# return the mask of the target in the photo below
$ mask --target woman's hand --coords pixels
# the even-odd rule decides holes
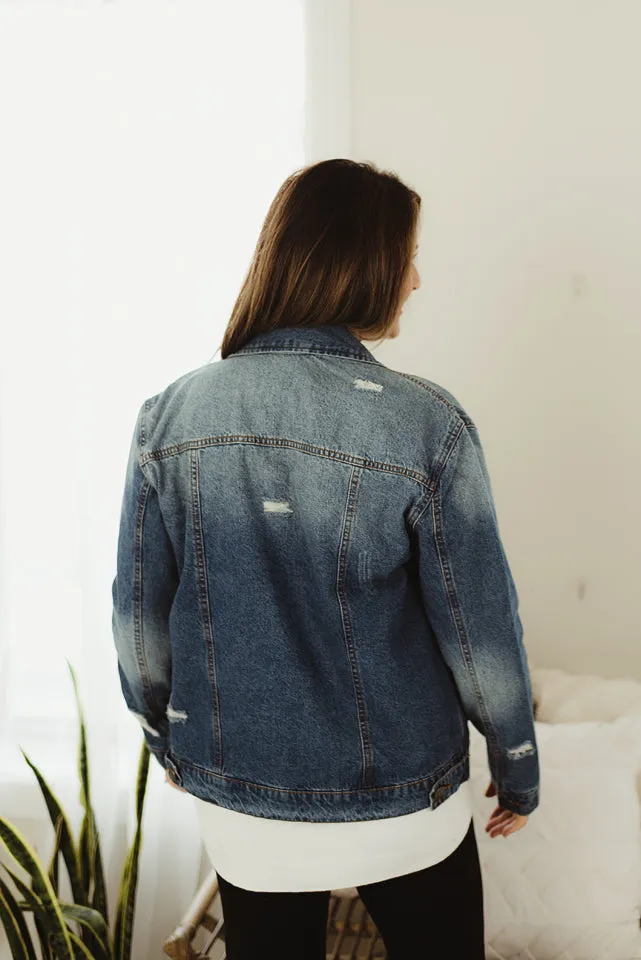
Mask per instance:
[[[500,835],[506,836],[519,830],[527,824],[528,820],[528,815],[520,815],[511,811],[505,810],[501,806],[497,806],[490,816],[485,830],[489,833],[491,838]],[[485,796],[489,797],[496,796],[497,790],[491,781],[485,792]]]
[[[170,779],[169,772],[166,768],[165,773],[165,778],[166,782],[176,789],[182,792],[187,792],[184,788],[179,786]]]

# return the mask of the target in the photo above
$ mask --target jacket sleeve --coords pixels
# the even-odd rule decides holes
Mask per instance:
[[[117,571],[112,587],[113,608],[112,629],[118,660],[118,668],[122,692],[127,706],[141,725],[150,750],[164,767],[168,743],[168,723],[166,711],[171,689],[171,647],[169,625],[169,615],[178,584],[177,567],[172,547],[161,515],[157,493],[140,467],[147,401],[139,412],[127,466],[121,512],[117,553]]]
[[[420,587],[427,615],[443,658],[451,672],[467,717],[486,740],[491,778],[497,790],[498,804],[507,809],[527,816],[539,803],[539,767],[530,676],[519,613],[517,593],[501,539],[489,475],[476,426],[465,420],[446,454],[434,491],[425,497],[413,526],[417,544]]]

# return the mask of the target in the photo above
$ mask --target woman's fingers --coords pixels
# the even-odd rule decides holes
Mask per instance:
[[[495,807],[488,820],[485,830],[492,837],[500,835],[507,836],[517,831],[523,827],[528,820],[527,816],[522,816],[512,811],[506,810],[500,806]],[[496,795],[491,782],[486,791],[486,796]]]
[[[509,815],[509,816],[513,815],[513,812],[504,808],[500,806],[496,806],[490,815],[490,818],[495,818],[497,817]]]
[[[485,830],[493,837],[500,835],[507,836],[523,828],[527,822],[527,817],[523,817],[514,813],[510,820],[489,823]]]
[[[489,819],[485,829],[492,837],[500,833],[505,833],[506,830],[511,829],[515,822],[513,814],[509,811],[504,811],[499,815]]]
[[[492,815],[488,820],[488,826],[496,826],[507,822],[513,819],[513,815],[510,811],[505,811],[498,815]]]
[[[513,824],[502,824],[489,830],[490,837],[494,837],[500,834],[506,836],[514,830]]]
[[[510,831],[509,828],[497,827],[499,828],[489,830],[489,837],[493,838],[499,835],[507,836]]]
[[[491,814],[489,818],[499,818],[509,816],[514,816],[513,811],[507,810],[498,806]]]

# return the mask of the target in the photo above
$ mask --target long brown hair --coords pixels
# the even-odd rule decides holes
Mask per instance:
[[[421,202],[419,194],[405,185],[395,173],[378,170],[374,164],[337,158],[326,160],[298,170],[285,180],[269,207],[246,278],[235,303],[220,347],[221,359],[235,352],[257,333],[280,327],[313,327],[331,324],[344,324],[367,340],[383,339],[397,314],[407,273],[412,263]]]

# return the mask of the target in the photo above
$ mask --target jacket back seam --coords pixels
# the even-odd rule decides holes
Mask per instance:
[[[363,766],[361,774],[361,782],[365,788],[373,777],[373,753],[368,727],[367,714],[361,681],[355,654],[347,592],[345,588],[345,574],[353,519],[360,478],[362,471],[354,465],[351,471],[344,511],[339,544],[337,568],[336,589],[351,678],[354,689]]]
[[[191,463],[192,517],[197,580],[208,669],[213,698],[212,732],[214,739],[214,745],[219,769],[222,769],[222,741],[220,723],[220,713],[215,656],[208,582],[200,497],[199,474],[199,451],[192,451]]]
[[[157,461],[178,455],[192,449],[236,443],[243,443],[264,446],[279,446],[297,449],[306,454],[340,461],[364,469],[370,469],[404,476],[431,490],[435,484],[429,476],[413,469],[397,464],[371,460],[367,458],[283,437],[273,437],[248,434],[226,434],[199,438],[185,441],[155,450],[149,451],[141,456],[139,462],[142,469],[149,461]]]

